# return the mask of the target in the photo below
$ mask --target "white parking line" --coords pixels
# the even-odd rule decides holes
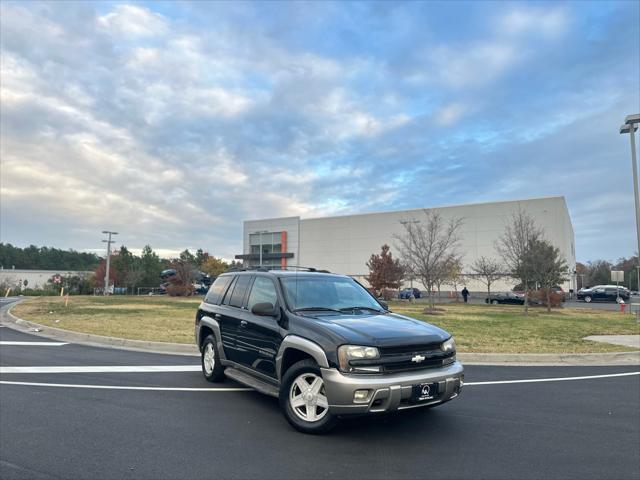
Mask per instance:
[[[25,341],[0,341],[0,346],[61,346],[66,345],[69,343],[61,342],[57,342],[37,341],[33,342]]]
[[[608,374],[587,376],[567,377],[561,377],[536,379],[513,380],[478,382],[465,382],[464,386],[494,385],[503,384],[528,383],[548,382],[561,381],[579,380],[594,379],[640,375],[640,371],[635,372],[629,372],[613,374]]]
[[[175,372],[190,372],[201,371],[201,365],[164,365],[160,366],[0,366],[0,374],[43,374],[66,373],[152,373]]]
[[[178,387],[148,387],[128,386],[94,385],[70,384],[44,383],[22,382],[0,381],[0,384],[29,386],[69,388],[88,389],[119,390],[157,391],[183,391],[206,392],[240,392],[251,391],[254,389],[242,387],[237,388],[233,387],[210,388]]]
[[[208,388],[188,387],[153,387],[131,386],[105,385],[69,384],[24,382],[0,381],[0,384],[42,387],[73,388],[80,389],[126,390],[149,391],[169,391],[192,392],[238,392],[251,391],[254,389],[241,387]],[[572,377],[561,377],[541,379],[511,380],[504,381],[474,382],[464,383],[465,387],[470,386],[490,385],[520,383],[531,383],[576,380],[582,380],[634,376],[640,375],[640,371],[614,374]],[[20,367],[0,367],[1,368],[22,368]]]

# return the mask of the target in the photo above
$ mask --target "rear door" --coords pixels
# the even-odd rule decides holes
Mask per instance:
[[[253,370],[273,378],[277,378],[275,358],[282,339],[281,330],[276,318],[271,316],[259,316],[251,313],[252,307],[259,303],[270,303],[276,307],[280,304],[275,283],[271,277],[267,276],[257,275],[254,280],[248,295],[245,322],[240,323],[237,338],[237,352],[240,363]]]
[[[237,341],[238,330],[244,313],[243,310],[249,285],[252,278],[250,275],[238,275],[231,286],[228,289],[222,303],[219,308],[221,334],[223,345],[227,359],[238,362]]]

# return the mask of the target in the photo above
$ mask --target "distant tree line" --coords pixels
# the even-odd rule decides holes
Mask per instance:
[[[160,277],[161,271],[169,269],[176,270],[177,275],[170,280],[171,288],[166,289],[168,293],[178,295],[189,295],[193,293],[193,284],[201,276],[201,272],[213,278],[232,267],[239,267],[240,263],[233,261],[229,263],[220,258],[211,255],[202,249],[197,249],[193,254],[188,248],[181,252],[177,258],[163,259],[147,244],[139,255],[135,255],[124,245],[112,253],[110,258],[109,285],[126,288],[129,293],[135,293],[138,287],[158,288],[163,281]],[[59,284],[54,282],[52,277],[43,288],[35,290],[26,286],[21,288],[10,282],[1,285],[3,293],[8,287],[27,295],[57,294],[63,286],[66,291],[73,294],[90,294],[95,287],[103,288],[106,269],[106,259],[95,254],[45,247],[30,246],[25,248],[16,247],[10,244],[0,243],[0,264],[6,269],[24,269],[64,271],[90,271],[95,275],[62,276]]]
[[[76,271],[89,271],[94,270],[101,260],[95,253],[80,252],[73,250],[66,250],[50,247],[40,247],[33,245],[23,248],[14,246],[9,243],[0,243],[0,264],[6,269],[13,269],[59,270]]]

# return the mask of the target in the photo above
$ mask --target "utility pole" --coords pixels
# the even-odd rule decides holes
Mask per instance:
[[[104,283],[104,290],[103,295],[108,295],[109,285],[110,256],[111,250],[111,244],[116,242],[111,239],[113,235],[117,235],[117,232],[109,231],[102,231],[102,233],[108,235],[108,240],[103,238],[102,242],[107,243],[106,269]]]

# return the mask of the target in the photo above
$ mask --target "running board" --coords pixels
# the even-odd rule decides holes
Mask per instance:
[[[279,398],[279,391],[277,387],[259,379],[238,369],[231,367],[227,367],[224,372],[227,377],[244,385],[252,388],[264,394]]]

